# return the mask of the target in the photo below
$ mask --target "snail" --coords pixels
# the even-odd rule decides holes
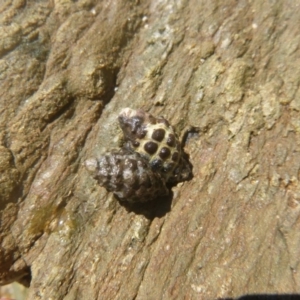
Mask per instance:
[[[109,191],[114,193],[120,201],[137,202],[147,202],[169,194],[169,187],[183,181],[190,179],[192,175],[192,168],[182,148],[182,144],[179,140],[174,129],[165,118],[161,117],[157,118],[142,110],[135,110],[128,108],[124,108],[120,113],[118,117],[119,125],[122,130],[124,143],[120,149],[114,149],[98,158],[93,158],[89,159],[84,163],[87,169],[93,178],[97,180],[99,185],[104,187]]]

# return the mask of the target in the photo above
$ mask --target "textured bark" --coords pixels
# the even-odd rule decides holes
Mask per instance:
[[[300,12],[297,1],[202,1],[198,0],[162,1],[93,0],[63,1],[6,0],[0,2],[0,202],[1,216],[0,284],[17,281],[30,285],[28,299],[210,299],[236,297],[247,294],[300,293],[300,192],[299,188],[300,146],[300,90]],[[181,132],[188,126],[199,127],[199,133],[189,135],[185,149],[193,165],[194,179],[173,187],[172,199],[161,199],[147,205],[132,208],[122,204],[93,180],[84,167],[84,161],[118,145],[119,130],[116,117],[123,107],[142,108],[156,116],[163,115]]]

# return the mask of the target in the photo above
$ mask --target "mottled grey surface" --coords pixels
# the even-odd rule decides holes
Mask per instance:
[[[103,1],[89,0],[67,1],[46,1],[6,0],[0,2],[0,172],[1,222],[0,279],[1,285],[15,280],[30,284],[28,299],[210,299],[234,297],[250,293],[300,293],[300,194],[299,190],[300,142],[299,92],[300,64],[300,11],[297,1],[201,1],[195,0]],[[193,165],[193,180],[174,186],[171,201],[140,208],[129,208],[119,203],[113,196],[91,179],[83,164],[87,158],[96,156],[118,146],[119,130],[115,116],[123,107],[142,108],[156,116],[163,115],[182,133],[187,126],[199,127],[199,134],[189,136],[185,149]]]
[[[112,192],[116,195],[119,200],[130,202],[146,202],[154,200],[158,198],[169,195],[169,192],[163,179],[160,173],[153,171],[148,161],[138,153],[129,151],[125,148],[119,149],[111,150],[98,158],[92,158],[85,161],[85,166],[95,180],[96,179],[100,186],[105,187],[107,191]]]

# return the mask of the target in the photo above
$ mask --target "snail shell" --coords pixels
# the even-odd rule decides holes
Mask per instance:
[[[176,183],[187,180],[192,177],[192,168],[186,157],[179,140],[173,128],[165,118],[161,117],[156,118],[150,114],[140,110],[135,110],[128,108],[124,108],[117,117],[124,136],[124,143],[122,148],[117,150],[115,149],[98,158],[91,158],[85,162],[85,166],[94,179],[98,181],[99,185],[105,187],[108,191],[113,192],[121,201],[136,202],[146,202],[169,194],[169,190],[166,185]]]
[[[161,117],[156,118],[150,114],[140,110],[135,110],[128,108],[126,108],[121,111],[118,118],[120,126],[123,132],[125,142],[124,146],[128,149],[139,153],[148,160],[153,171],[159,172],[166,182],[177,183],[186,180],[191,177],[192,173],[191,166],[184,156],[181,144],[176,134],[174,129],[165,118]]]
[[[99,185],[105,187],[108,191],[112,192],[121,200],[131,202],[146,202],[162,196],[168,195],[169,191],[166,186],[164,181],[159,173],[153,171],[147,161],[139,153],[131,152],[126,149],[122,149],[118,150],[113,150],[97,159],[90,159],[85,162],[86,167],[94,179],[98,181]]]

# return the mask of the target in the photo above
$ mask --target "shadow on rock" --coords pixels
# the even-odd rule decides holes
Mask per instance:
[[[166,215],[166,213],[170,212],[171,208],[171,205],[173,197],[173,193],[170,189],[170,193],[168,196],[160,197],[154,200],[148,202],[142,203],[131,203],[123,201],[121,201],[118,199],[120,204],[124,207],[125,207],[128,212],[133,212],[140,215],[144,215],[147,219],[152,220],[157,217],[158,218],[160,218]]]

